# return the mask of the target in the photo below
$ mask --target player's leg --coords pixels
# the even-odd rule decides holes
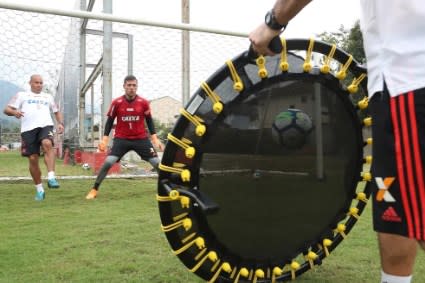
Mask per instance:
[[[97,197],[98,191],[101,184],[107,175],[109,170],[115,163],[119,161],[124,154],[128,152],[128,145],[126,140],[114,138],[113,145],[111,151],[105,160],[97,176],[94,184],[92,188],[88,194],[87,193],[86,199],[93,199]]]
[[[423,163],[420,156],[420,140],[424,140],[421,131],[425,130],[425,123],[416,120],[413,116],[421,116],[425,114],[418,113],[425,107],[417,107],[415,99],[420,97],[410,93],[396,97],[390,97],[387,90],[383,92],[375,94],[370,101],[369,109],[372,116],[373,152],[372,174],[374,178],[372,185],[373,217],[374,230],[378,233],[378,237],[381,260],[382,274],[382,282],[410,282],[417,251],[418,240],[423,240],[423,227],[414,223],[421,223],[420,216],[424,214],[420,211],[421,207],[418,203],[421,199],[417,190],[424,181],[420,174],[416,174],[417,169],[422,172]],[[419,198],[410,198],[415,194]],[[412,147],[416,145],[416,151]],[[421,102],[425,106],[425,101]]]
[[[417,251],[418,244],[416,239],[408,238],[403,236],[392,234],[382,233],[378,233],[378,240],[381,259],[381,263],[382,269],[385,274],[390,274],[394,276],[401,277],[408,277],[406,282],[410,282],[410,278],[412,274]]]
[[[105,160],[99,172],[95,182],[94,187],[97,191],[99,187],[100,187],[100,185],[106,176],[109,170],[119,159],[119,157],[114,155],[108,155]]]
[[[30,154],[32,155],[28,156],[29,164],[29,170],[32,177],[33,181],[35,185],[40,184],[42,183],[41,174],[41,170],[39,166],[39,155],[37,154]]]
[[[151,165],[156,171],[157,172],[159,171],[159,167],[160,161],[159,157],[152,157],[154,158],[150,158],[148,161]]]
[[[107,175],[107,174],[109,170],[119,159],[119,157],[114,155],[108,155],[105,160],[101,168],[100,169],[93,186],[89,193],[87,194],[86,199],[93,199],[97,197],[97,194],[100,186],[103,181]]]
[[[147,137],[146,139],[138,140],[134,142],[134,145],[132,149],[144,160],[150,163],[153,168],[158,172],[159,170],[160,159],[159,159],[158,155],[151,142]]]
[[[41,171],[39,165],[39,155],[37,154],[32,154],[28,156],[29,164],[29,170],[35,185],[36,191],[35,200],[39,201],[44,200],[45,196],[44,188],[43,187],[41,175]]]
[[[42,183],[41,175],[41,171],[39,165],[40,144],[37,137],[38,135],[38,128],[30,131],[24,132],[21,135],[22,143],[21,150],[21,155],[28,158],[29,166],[29,171],[34,183],[36,190],[35,200],[40,201],[45,198],[45,194],[44,189]]]
[[[55,170],[55,157],[56,157],[53,146],[53,127],[51,126],[47,126],[49,127],[44,127],[40,132],[39,137],[41,141],[41,146],[44,153],[44,160],[48,173],[47,178],[48,176],[48,187],[51,188],[59,188],[60,186],[57,180],[56,181]]]

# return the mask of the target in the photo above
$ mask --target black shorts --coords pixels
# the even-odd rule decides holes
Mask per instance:
[[[147,161],[150,159],[158,156],[152,144],[148,138],[144,139],[131,140],[127,139],[118,138],[114,138],[114,139],[111,151],[109,155],[117,156],[120,160],[128,151],[133,150],[144,160]]]
[[[424,179],[425,149],[425,88],[390,98],[387,90],[374,94],[369,104],[369,109],[372,116],[373,158],[371,171],[373,178],[372,194],[373,200],[373,221],[375,231],[405,236],[419,240],[425,240],[425,183]]]
[[[40,154],[41,141],[44,139],[48,139],[51,140],[53,146],[54,142],[53,126],[48,126],[41,128],[36,128],[32,130],[21,133],[21,142],[22,140],[21,149],[21,156],[29,156],[33,154]]]

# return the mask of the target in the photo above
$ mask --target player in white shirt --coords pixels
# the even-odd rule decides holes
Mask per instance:
[[[360,24],[364,41],[364,47],[367,61],[368,81],[369,109],[373,122],[372,128],[373,142],[373,162],[371,171],[375,179],[372,190],[373,202],[373,219],[374,229],[378,235],[382,271],[381,283],[407,283],[411,281],[418,244],[425,250],[425,83],[425,6],[422,0],[361,0],[361,11]],[[279,35],[285,28],[287,23],[312,0],[276,0],[274,7],[267,15],[264,22],[251,32],[249,36],[253,48],[259,55],[275,55],[268,47],[271,39]],[[386,184],[386,193],[391,194],[391,198],[381,198],[377,193],[382,187],[384,179],[392,179],[391,184]]]
[[[4,113],[9,116],[14,116],[21,121],[21,137],[22,141],[21,152],[22,156],[28,157],[29,163],[29,170],[34,182],[36,189],[36,193],[35,200],[40,201],[45,198],[45,194],[43,186],[39,164],[40,146],[44,153],[44,159],[48,172],[48,187],[54,189],[59,188],[59,184],[56,179],[55,174],[55,153],[53,147],[53,131],[54,125],[51,114],[52,111],[58,124],[57,130],[59,134],[64,131],[63,117],[58,108],[51,94],[42,92],[43,84],[43,79],[39,74],[31,75],[30,82],[31,91],[27,92],[19,92],[12,98],[4,109]]]

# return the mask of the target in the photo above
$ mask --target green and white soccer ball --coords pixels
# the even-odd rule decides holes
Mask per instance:
[[[272,125],[272,137],[275,142],[284,147],[290,149],[298,149],[302,147],[306,142],[308,134],[312,131],[313,127],[312,121],[308,114],[298,109],[290,108],[282,112],[281,112],[276,116]]]

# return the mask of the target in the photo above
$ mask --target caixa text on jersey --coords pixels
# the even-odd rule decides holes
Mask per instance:
[[[138,121],[140,120],[140,116],[124,116],[120,119],[122,119],[122,121],[127,122]]]

